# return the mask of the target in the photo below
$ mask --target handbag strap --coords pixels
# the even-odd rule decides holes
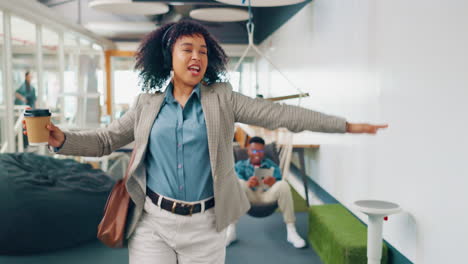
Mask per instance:
[[[129,177],[129,175],[130,169],[133,164],[136,154],[136,148],[134,148],[132,152],[132,153],[129,164],[128,164],[125,175],[123,181],[126,182],[127,182],[127,181]]]

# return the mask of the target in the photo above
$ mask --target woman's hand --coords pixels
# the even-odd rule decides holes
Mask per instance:
[[[388,127],[388,124],[378,125],[367,124],[363,123],[359,124],[350,123],[346,123],[346,132],[349,133],[359,133],[376,134],[379,129],[384,129]]]
[[[53,147],[61,147],[63,144],[65,140],[65,134],[57,127],[51,123],[49,124],[48,124],[46,128],[48,129],[50,133],[49,134],[48,144]],[[26,125],[25,120],[22,121],[24,130],[23,134],[27,135]]]

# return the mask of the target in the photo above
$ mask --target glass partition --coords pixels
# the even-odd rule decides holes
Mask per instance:
[[[138,72],[134,71],[135,59],[134,57],[119,57],[115,56],[111,57],[112,73],[114,105],[113,110],[113,114],[115,119],[117,119],[123,115],[129,108],[134,99],[140,91],[138,83]]]
[[[61,115],[63,117],[61,121],[61,125],[66,125],[72,127],[77,125],[78,85],[78,64],[79,48],[78,39],[76,36],[66,33],[68,34],[64,34],[64,50],[65,64],[64,81],[64,89],[60,96],[64,98],[63,99],[64,103]]]
[[[105,101],[102,95],[105,94],[104,50],[102,44],[111,42],[95,40],[93,36],[79,30],[75,31],[72,27],[67,27],[67,23],[54,22],[42,16],[28,16],[29,13],[15,13],[15,9],[0,10],[0,76],[0,152],[15,151],[22,152],[27,145],[26,137],[23,137],[19,118],[26,107],[47,108],[52,111],[52,121],[66,129],[80,128],[84,129],[100,126],[102,109]],[[4,25],[9,26],[4,33]],[[9,54],[3,54],[5,48]],[[25,151],[35,150],[31,148]]]
[[[64,81],[65,85],[62,95],[64,103],[62,116],[64,117],[62,123],[71,128],[88,128],[99,127],[101,122],[101,109],[105,99],[101,98],[104,91],[103,56],[102,47],[85,39],[69,34],[64,34],[64,41],[65,63]]]
[[[256,78],[255,59],[252,57],[245,57],[239,66],[236,71],[229,71],[228,79],[233,87],[233,90],[241,93],[248,96],[255,97],[257,94],[256,82]],[[228,69],[233,69],[238,62],[241,57],[230,57],[228,65]]]
[[[92,54],[80,54],[79,69],[79,73],[80,93],[78,109],[79,113],[83,113],[83,115],[79,116],[79,120],[78,124],[82,127],[86,127],[86,128],[99,126],[100,120],[100,98],[101,96],[98,90],[98,78],[97,73],[99,66],[99,57]]]
[[[42,36],[42,40],[43,66],[43,83],[44,91],[43,95],[42,102],[44,102],[45,108],[49,108],[53,114],[53,123],[61,123],[61,108],[63,107],[60,103],[59,96],[61,92],[59,80],[59,62],[58,53],[59,37],[58,33],[47,28],[43,27],[41,32]]]
[[[100,126],[101,108],[100,100],[101,96],[99,89],[103,89],[102,82],[100,84],[98,77],[98,71],[103,69],[101,60],[102,56],[102,52],[96,51],[93,47],[92,43],[86,39],[80,38],[80,46],[79,67],[78,71],[79,75],[79,88],[80,94],[78,107],[78,111],[84,115],[79,116],[79,126],[85,128],[97,127]]]
[[[12,15],[11,18],[11,36],[12,58],[12,84],[13,98],[5,98],[5,100],[14,100],[14,105],[13,118],[15,124],[26,107],[36,108],[39,104],[38,95],[36,46],[36,25],[25,19]],[[27,137],[15,131],[16,136],[15,139],[15,146],[17,146],[20,152],[22,148],[26,148],[28,145]]]
[[[12,66],[14,97],[9,100],[15,100],[15,110],[25,106],[35,107],[37,103],[37,82],[36,47],[36,25],[22,18],[14,16],[11,16],[11,30],[12,60]]]

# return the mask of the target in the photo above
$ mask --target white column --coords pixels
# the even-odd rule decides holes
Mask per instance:
[[[63,93],[65,92],[65,82],[64,78],[65,70],[65,62],[64,41],[64,33],[65,32],[61,31],[57,34],[59,34],[58,52],[59,78],[59,88],[60,86],[59,93],[60,117],[60,121],[61,123],[65,123],[64,99]]]
[[[38,99],[36,102],[36,108],[41,108],[45,107],[44,96],[45,92],[44,87],[44,78],[43,73],[44,75],[43,66],[43,60],[42,39],[42,25],[37,23],[36,26],[36,66],[38,85],[38,89],[37,93],[38,95]]]
[[[15,142],[14,119],[14,114],[13,110],[14,96],[15,96],[13,88],[12,59],[11,32],[11,17],[9,12],[5,11],[3,14],[3,30],[4,34],[3,59],[3,74],[5,89],[5,103],[6,107],[5,111],[6,119],[6,130],[7,148],[7,152],[15,152]]]
[[[105,58],[105,54],[103,50],[99,55],[100,57],[100,61],[102,73],[103,81],[102,86],[103,84],[103,90],[101,95],[104,99],[103,100],[104,104],[106,104],[108,95],[107,94],[107,82],[106,71]],[[105,115],[107,115],[107,111],[105,108],[104,111],[101,113],[101,117]],[[99,101],[100,109],[102,109],[102,104],[101,106]]]
[[[84,107],[84,98],[85,92],[84,85],[83,70],[81,58],[82,52],[82,46],[80,42],[80,38],[77,38],[78,49],[77,62],[77,72],[76,72],[78,88],[77,91],[77,110],[76,121],[78,127],[82,129],[85,125],[85,113],[86,109]]]

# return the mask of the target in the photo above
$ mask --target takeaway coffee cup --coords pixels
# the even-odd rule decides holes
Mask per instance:
[[[47,109],[27,109],[24,114],[24,118],[26,123],[27,133],[29,144],[33,146],[42,145],[48,145],[49,131],[47,128],[47,125],[50,124],[51,112]]]

